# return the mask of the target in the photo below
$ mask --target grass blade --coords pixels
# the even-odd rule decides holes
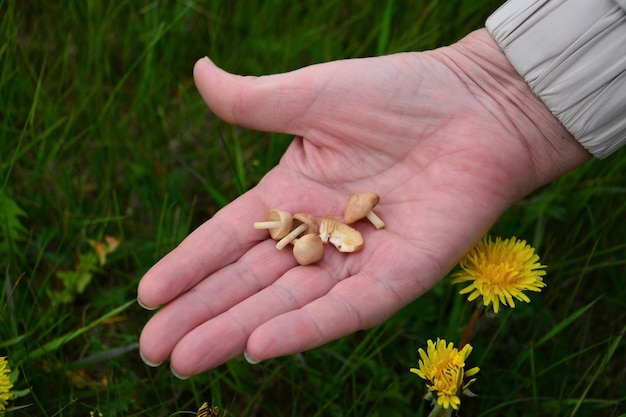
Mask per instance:
[[[599,297],[592,302],[576,311],[569,316],[563,320],[556,326],[552,329],[543,337],[535,344],[533,346],[534,350],[555,337],[571,324],[575,321],[592,307],[599,299]],[[528,350],[519,356],[518,362],[518,366],[526,360],[529,355],[530,350]]]
[[[38,358],[58,349],[75,338],[97,326],[106,320],[119,314],[137,302],[133,299],[110,311],[91,323],[72,332],[68,333],[49,342],[40,348],[33,351],[30,355],[31,358]]]
[[[556,326],[535,344],[535,349],[556,336],[567,327],[581,316],[595,304],[599,299],[599,298],[586,305],[573,313]]]
[[[613,356],[619,345],[626,331],[626,325],[618,335],[613,341],[609,347],[600,364],[596,369],[596,371],[585,389],[571,413],[570,416],[575,416],[586,398],[590,389],[598,378],[604,371],[607,365]]]

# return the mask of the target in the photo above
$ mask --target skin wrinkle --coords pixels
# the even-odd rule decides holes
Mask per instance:
[[[542,170],[542,166],[539,162],[540,158],[535,150],[522,133],[523,129],[520,125],[519,121],[511,113],[524,116],[524,120],[527,124],[532,125],[524,109],[520,108],[515,100],[511,99],[511,94],[506,93],[501,95],[510,106],[507,107],[501,104],[501,100],[494,98],[492,93],[483,86],[484,80],[478,80],[472,77],[471,72],[464,71],[455,60],[448,57],[450,60],[449,66],[455,66],[460,70],[454,73],[459,76],[459,80],[465,85],[467,89],[476,99],[480,103],[484,103],[483,108],[491,114],[495,120],[499,121],[501,126],[505,126],[513,132],[509,138],[516,138],[518,145],[525,149],[526,152],[520,152],[519,155],[528,155],[529,159],[529,167],[525,169],[526,175],[534,175],[536,178],[549,176]],[[529,191],[526,186],[518,190],[516,194],[520,197],[526,195]],[[492,191],[505,198],[507,193],[503,190],[495,190]],[[519,112],[512,112],[510,107],[519,109]],[[485,103],[484,96],[490,99],[488,103]],[[504,164],[502,172],[508,172]],[[501,182],[505,182],[508,179],[503,177]],[[498,109],[493,109],[491,105],[495,105]],[[489,80],[496,80],[495,76]],[[507,160],[502,162],[507,165]],[[477,90],[482,94],[476,94]],[[536,175],[538,171],[542,175]],[[471,82],[466,81],[467,77]],[[503,84],[499,84],[501,88]]]
[[[301,155],[299,167],[309,181],[313,181],[319,184],[325,183],[331,183],[329,178],[323,177],[318,180],[313,180],[314,176],[319,176],[319,172],[325,172],[323,169],[319,169],[319,165],[324,165],[316,158],[310,156],[320,155],[325,149],[316,144],[311,140],[305,140],[300,139],[297,144]],[[340,181],[332,183],[341,183]]]
[[[309,158],[308,155],[316,155],[316,150],[307,150],[307,148],[318,147],[310,141],[303,142],[301,138],[296,138],[294,143],[290,145],[296,149],[299,155],[298,162],[295,167],[291,165],[284,165],[283,168],[287,170],[293,177],[303,178],[317,185],[324,184],[332,184],[342,188],[343,192],[334,191],[328,195],[316,195],[316,198],[320,198],[328,202],[327,210],[322,213],[310,213],[319,218],[326,216],[341,218],[343,216],[343,212],[347,198],[351,193],[361,189],[359,183],[363,180],[371,180],[370,175],[357,178],[343,179],[332,181],[325,177],[317,178],[314,177],[320,177],[320,172],[324,172],[323,164],[318,163],[319,158]],[[378,187],[381,191],[388,188],[383,185]]]
[[[170,343],[162,343],[157,346],[161,351],[156,354],[161,360],[167,358],[185,336],[189,332],[221,314],[222,312],[213,305],[211,297],[205,298],[201,296],[204,291],[198,290],[193,290],[189,293],[186,293],[178,302],[184,302],[188,306],[194,303],[193,313],[193,317],[187,316],[184,328],[185,330]],[[164,307],[163,312],[158,312],[156,317],[158,317],[160,326],[163,326],[167,323],[162,320],[169,318],[168,322],[172,323],[166,327],[173,327],[178,332],[182,330],[180,323],[180,314],[175,314],[163,315],[163,313],[169,313],[168,309],[179,310],[179,305],[173,304],[169,304]],[[171,345],[164,350],[163,349],[166,345]],[[169,333],[170,338],[174,333]],[[204,309],[200,312],[198,308]],[[193,298],[191,301],[189,297]]]
[[[219,272],[234,276],[242,277],[244,278],[253,277],[255,286],[247,279],[243,279],[246,286],[253,294],[259,290],[264,288],[268,285],[261,278],[261,273],[265,274],[267,269],[274,268],[272,261],[279,259],[275,247],[275,241],[268,239],[260,244],[259,253],[255,252],[249,256],[243,255],[235,262],[226,267],[227,269]],[[261,270],[251,267],[251,263],[258,262],[259,258],[266,260],[271,260],[262,263],[263,269]],[[295,261],[289,260],[289,263],[279,268],[288,271],[295,263]],[[282,261],[276,263],[283,265]]]
[[[391,283],[399,290],[401,289],[396,279],[389,279],[389,284],[385,284],[364,269],[350,279],[371,282],[373,286],[369,290],[362,294],[351,291],[344,296],[340,293],[336,294],[335,300],[342,300],[341,306],[355,319],[353,321],[357,327],[351,326],[353,329],[366,330],[378,325],[395,313],[397,307],[405,306],[408,302],[407,296],[410,291],[406,291],[401,294],[397,291],[393,289]],[[365,315],[361,314],[363,305],[376,294],[386,294],[384,301],[381,305],[382,308],[377,315]],[[350,281],[345,284],[358,288],[355,281]],[[384,292],[384,288],[390,288],[391,292]]]
[[[186,376],[194,374],[193,370],[190,372],[182,372],[177,365],[179,355],[186,362],[193,368],[199,363],[206,363],[210,355],[204,355],[203,349],[197,349],[198,341],[204,344],[203,339],[195,334],[207,325],[211,326],[212,322],[205,322],[204,324],[183,336],[179,342],[174,346],[171,356],[171,367],[179,376]],[[222,319],[226,316],[230,317],[228,330],[230,337],[227,338],[220,342],[220,348],[228,347],[229,354],[225,356],[229,358],[235,357],[243,353],[239,343],[234,343],[233,340],[241,340],[245,341],[249,333],[243,323],[228,310],[216,317],[216,319]],[[208,363],[213,365],[216,360],[212,360]],[[188,358],[198,356],[194,361]],[[237,334],[232,338],[234,329]],[[233,320],[235,323],[234,327],[232,324]],[[209,343],[214,343],[214,341],[209,341]]]
[[[202,309],[203,315],[212,318],[221,313],[215,309],[213,299],[210,297],[206,297],[200,289],[193,289],[189,291],[190,295],[195,299],[195,304],[202,306],[203,310]]]
[[[308,298],[317,299],[324,296],[332,289],[334,284],[340,280],[337,274],[329,273],[335,270],[334,265],[329,265],[333,262],[324,262],[319,264],[304,267],[297,266],[285,272],[281,277],[277,279],[273,285],[264,290],[271,293],[287,307],[292,306],[299,308],[307,304],[312,300]],[[328,290],[313,297],[308,297],[308,292],[299,296],[292,294],[289,288],[293,281],[299,281],[302,286],[315,285],[318,289],[328,285]],[[286,299],[294,301],[293,303],[285,302]],[[323,272],[323,276],[320,276],[319,272]]]
[[[168,314],[170,309],[177,310],[172,304],[168,304],[154,316],[159,320],[154,322],[151,327],[144,329],[140,338],[140,342],[147,336],[155,332],[154,327],[155,323],[166,327],[176,329],[167,333],[163,338],[162,342],[153,346],[150,353],[144,351],[143,354],[152,359],[153,362],[162,362],[170,356],[173,350],[178,343],[185,335],[189,331],[205,321],[205,320],[198,317],[193,321],[186,320],[186,326],[182,327],[179,325],[180,319],[180,315]]]
[[[310,122],[311,130],[302,136],[312,139],[319,137],[323,137],[335,135],[342,131],[345,125],[349,125],[353,115],[351,110],[334,109],[328,120],[325,120],[326,126],[324,130],[319,131],[315,128],[317,120]],[[327,96],[331,97],[335,94],[343,93],[330,90],[322,89],[309,109],[312,114],[319,113],[323,114],[326,112],[324,104],[324,97]],[[344,135],[343,141],[353,146],[361,148],[371,149],[371,143],[367,146],[349,136]],[[328,125],[328,121],[338,119],[337,112],[342,111],[346,114],[346,118],[339,118],[335,124],[337,128]],[[355,58],[350,62],[367,61],[372,60],[370,58]],[[352,95],[352,91],[350,87],[344,88],[346,95]],[[332,144],[323,144],[329,149],[338,149]],[[376,117],[380,115],[378,111],[373,111],[370,117]],[[383,144],[378,151],[385,152],[386,148]],[[354,98],[348,96],[345,101],[350,102]],[[332,84],[330,79],[322,85]],[[353,148],[348,148],[350,153],[354,152]],[[366,96],[360,101],[367,101]],[[385,125],[383,122],[376,125]],[[391,97],[395,94],[388,93]],[[381,135],[386,132],[381,130]],[[403,115],[408,111],[402,111]],[[397,66],[392,62],[393,67]],[[365,92],[360,92],[360,94],[365,94]],[[321,108],[316,110],[316,106]],[[328,133],[324,132],[331,131]]]
[[[279,278],[275,284],[268,288],[271,292],[275,299],[279,300],[285,308],[287,308],[292,305],[298,308],[302,306],[301,300],[293,294],[292,294],[290,290],[282,285]]]
[[[278,344],[284,347],[289,346],[289,350],[303,351],[304,347],[299,343],[302,339],[299,336],[302,330],[308,331],[312,331],[315,336],[315,344],[319,346],[325,342],[324,332],[317,320],[313,319],[310,313],[311,302],[298,309],[284,313],[265,323],[255,329],[248,339],[246,346],[246,350],[254,359],[261,360],[267,359],[266,357],[255,354],[267,350]],[[274,321],[287,314],[298,314],[302,322],[290,329],[287,329],[279,334],[267,331],[268,326],[271,330]]]
[[[479,35],[480,42],[474,43],[463,41],[458,42],[454,50],[466,60],[472,63],[489,76],[475,83],[480,89],[484,81],[493,82],[498,86],[494,90],[506,99],[511,108],[516,109],[525,117],[523,129],[518,126],[519,122],[510,115],[508,111],[503,111],[497,114],[503,114],[508,117],[510,124],[518,134],[520,141],[526,148],[533,167],[531,172],[537,173],[538,183],[545,184],[556,176],[553,172],[561,173],[566,172],[592,157],[571,135],[546,106],[542,100],[529,89],[527,84],[517,72],[511,66],[503,67],[502,62],[492,57],[504,54],[485,32]],[[480,53],[480,48],[493,50],[495,54]],[[522,132],[532,128],[534,134],[522,134]],[[505,84],[513,88],[503,88],[503,83],[499,80],[505,80]],[[471,78],[469,71],[459,71]],[[527,140],[528,136],[542,139]],[[498,99],[493,96],[493,102],[500,103]],[[485,90],[486,96],[492,96]],[[488,37],[491,43],[485,42]],[[463,64],[458,68],[466,68]],[[447,51],[452,48],[442,48]],[[509,61],[504,57],[504,63]],[[568,158],[561,157],[566,154]]]
[[[377,325],[379,321],[373,317],[369,320],[362,316],[359,310],[354,303],[354,297],[359,297],[359,293],[355,293],[350,289],[359,287],[355,281],[367,281],[371,279],[374,284],[380,281],[373,278],[370,272],[366,272],[370,269],[366,266],[359,271],[349,265],[349,258],[342,254],[336,253],[340,260],[339,267],[344,267],[345,271],[331,270],[336,273],[338,277],[345,276],[345,278],[334,278],[338,284],[327,293],[328,299],[328,303],[342,309],[347,312],[352,319],[346,321],[355,323],[358,329],[365,329]],[[376,265],[375,259],[371,259],[368,265]],[[351,290],[344,294],[347,288]],[[319,329],[320,334],[324,334],[321,329]],[[340,317],[346,317],[345,315],[339,314]],[[371,243],[376,247],[376,242]],[[319,325],[315,322],[316,328]],[[349,327],[354,328],[354,326]]]
[[[416,166],[425,164],[429,165],[421,168],[422,175],[427,175],[431,178],[442,177],[436,172],[440,171],[430,166],[436,163],[436,159],[433,160],[426,160],[422,162],[418,161],[410,163]],[[426,242],[421,240],[418,234],[412,239],[408,239],[409,244],[418,247],[430,248],[430,245]],[[424,196],[416,195],[416,199],[423,200],[442,199],[449,199],[448,193],[443,192],[442,194]],[[431,259],[437,259],[436,253],[440,253],[444,248],[435,248],[427,254]],[[385,199],[381,205],[379,210],[385,211],[385,206],[393,205],[393,200]],[[441,183],[437,188],[441,190],[447,190],[450,186],[454,187],[456,184]],[[404,221],[403,219],[411,218],[411,212],[404,215],[396,215],[400,222]],[[393,195],[398,188],[402,188],[402,183],[389,190],[389,194]],[[439,270],[443,272],[448,269],[448,266],[439,265],[436,261],[435,263]],[[501,190],[490,190],[493,194],[501,195]],[[441,219],[443,223],[446,222],[447,217],[445,213]],[[462,189],[455,193],[456,197],[460,195],[458,192],[466,193]],[[469,194],[466,199],[471,202],[473,198]],[[431,213],[431,216],[437,217],[437,213]],[[465,152],[458,149],[456,152]],[[454,256],[459,256],[456,252]]]
[[[184,336],[182,340],[182,347],[178,345],[173,350],[181,349],[185,350],[198,351],[202,349],[193,348],[195,339],[202,340],[203,329],[207,326],[223,326],[223,322],[226,320],[230,323],[228,327],[230,336],[225,341],[230,343],[220,343],[220,349],[227,347],[229,353],[227,357],[232,358],[243,353],[242,343],[238,343],[237,340],[240,340],[245,343],[251,332],[253,332],[257,325],[251,327],[249,323],[241,319],[240,314],[235,314],[237,309],[233,307],[225,311],[213,319],[197,326],[189,336]],[[233,320],[236,325],[236,335],[232,335],[235,329],[232,325]],[[215,366],[214,361],[211,361],[210,366]],[[191,342],[186,341],[187,337],[190,337]],[[191,345],[191,349],[184,344]],[[201,362],[203,358],[199,358],[198,361]],[[213,341],[208,342],[213,344]]]
[[[236,275],[242,279],[245,283],[249,291],[253,294],[261,290],[267,286],[263,284],[255,268],[251,267],[250,263],[243,256],[237,261],[241,263],[242,271],[237,271]]]
[[[244,94],[246,95],[250,93],[242,89],[238,89],[236,97],[233,101],[228,113],[223,119],[228,122],[237,126],[241,125],[241,119],[245,120],[246,110]],[[228,74],[229,77],[235,77],[240,79],[238,80],[254,80],[257,82],[264,79],[267,79],[267,76],[243,76]],[[264,85],[254,83],[256,84],[249,84],[255,86],[255,88],[262,88]]]
[[[417,279],[418,275],[412,277],[407,276],[403,279],[409,281],[411,287],[410,294],[416,294],[420,296],[425,293],[432,287],[425,285],[426,283],[419,279]],[[444,268],[436,259],[436,257],[431,250],[423,249],[419,250],[420,256],[424,257],[428,261],[424,262],[430,265],[434,265],[436,269],[442,272],[449,268]],[[394,290],[391,285],[384,283],[381,279],[381,283],[387,286],[390,290]],[[425,245],[421,244],[422,245],[414,245],[415,249],[420,247],[425,248]],[[402,305],[406,305],[408,303],[402,297],[403,301]],[[406,293],[403,293],[404,297],[406,297]],[[398,294],[399,298],[403,295]],[[414,240],[419,240],[419,237]],[[414,289],[417,288],[417,291]]]
[[[209,277],[216,271],[210,271],[208,260],[198,255],[204,252],[201,250],[188,251],[188,253],[195,255],[189,258],[193,261],[195,267],[192,275],[196,277],[194,280],[190,280],[185,287],[181,288],[176,295],[179,295],[191,289],[198,283]],[[230,241],[232,240],[231,236],[227,233],[223,226],[218,223],[218,229],[219,233],[207,236],[195,246],[213,245],[217,242]],[[223,250],[223,255],[217,257],[228,260],[221,265],[220,266],[221,269],[236,262],[237,258],[232,256],[232,254],[241,253],[246,253],[243,251],[244,245],[240,242],[237,242],[237,250],[233,251],[228,249],[228,245],[224,245]],[[220,239],[219,234],[224,238]],[[205,272],[208,270],[208,274]]]
[[[351,284],[350,280],[361,279],[361,276],[357,277],[353,275],[339,282],[336,286],[337,291],[330,291],[326,297],[329,297],[334,305],[341,308],[346,314],[339,314],[338,317],[343,317],[343,321],[351,322],[356,324],[355,328],[362,330],[368,328],[364,326],[365,321],[359,311],[351,301],[351,298],[347,298],[341,294],[340,290],[347,285]],[[352,292],[349,293],[354,296]]]
[[[323,172],[323,170],[319,170],[313,165],[317,165],[316,161],[311,160],[315,158],[309,158],[307,154],[314,155],[320,151],[318,149],[308,153],[306,149],[308,147],[313,147],[320,148],[309,141],[304,142],[302,139],[297,139],[289,146],[296,147],[300,155],[297,166],[285,165],[284,168],[288,171],[291,176],[296,177],[303,178],[307,181],[316,184],[323,184],[326,178],[316,179],[315,176],[311,174],[316,172],[319,177],[319,172]]]
[[[295,308],[291,310],[287,310],[260,324],[252,330],[246,343],[248,354],[257,359],[266,359],[255,354],[255,342],[257,338],[261,338],[263,346],[272,345],[277,339],[268,336],[264,330],[268,324],[271,329],[271,323],[275,320],[286,314],[291,314],[295,311],[299,311],[306,314],[307,319],[310,319],[312,324],[314,324],[317,330],[317,336],[321,341],[323,332],[316,322],[310,318],[307,312],[310,304],[328,295],[333,289],[336,283],[342,280],[340,277],[344,273],[337,273],[336,262],[331,261],[325,262],[312,266],[308,266],[304,269],[300,268],[301,271],[305,271],[313,279],[322,283],[328,280],[328,289],[322,293],[311,299],[302,300],[291,297],[295,301]],[[280,333],[279,339],[283,344],[285,341],[285,333]],[[297,274],[295,270],[291,270],[292,274]],[[324,276],[320,276],[318,272],[323,272]],[[285,292],[290,292],[286,288]],[[291,279],[296,278],[292,276]]]
[[[436,188],[440,190],[456,189],[459,186],[455,183],[441,182],[441,179],[446,179],[449,172],[449,167],[440,168],[439,159],[448,157],[455,154],[463,155],[468,153],[470,154],[474,152],[473,147],[469,144],[467,148],[459,148],[451,150],[442,147],[428,153],[428,155],[435,155],[435,157],[429,158],[422,158],[416,159],[410,163],[414,166],[420,167],[420,175],[428,177],[434,182],[440,184]],[[471,172],[473,167],[456,166],[455,170],[461,173],[469,171]],[[491,193],[502,196],[502,189],[489,189]],[[487,172],[484,174],[494,177],[497,172]],[[469,159],[472,161],[476,161],[476,163],[482,163],[480,158]],[[448,192],[442,192],[442,197],[447,199]],[[464,194],[465,189],[459,189],[456,193],[460,192]],[[473,201],[471,195],[466,200]],[[439,129],[444,129],[447,127],[442,125]],[[415,157],[420,157],[420,154]]]
[[[329,126],[324,129],[317,132],[313,130],[309,133],[308,139],[314,139],[320,137],[330,136],[330,133],[326,135],[325,131],[329,130]],[[386,147],[383,143],[380,148],[380,152],[375,155],[381,158],[386,156]],[[398,54],[398,61],[407,62],[407,58],[411,55],[407,54]],[[378,174],[380,172],[372,172],[367,174],[366,176],[355,179],[358,180],[367,179]],[[354,149],[350,148],[348,152],[344,154],[344,159],[349,161],[351,153],[354,153]],[[341,121],[337,123],[338,128],[333,131],[332,134],[336,135],[338,130],[339,132],[344,125]],[[335,146],[336,147],[324,147],[336,152],[343,153],[343,152],[340,148]],[[405,128],[399,128],[400,132],[404,131],[406,129],[412,130],[415,126],[408,126]],[[386,161],[379,171],[391,165]],[[365,148],[366,144],[357,143],[358,148]],[[344,141],[351,143],[352,141],[350,137],[346,136]],[[409,112],[408,108],[403,108],[403,113],[407,113]],[[362,165],[362,161],[355,161],[355,164]],[[396,163],[396,155],[393,155],[394,161],[392,162]],[[312,144],[305,144],[305,146],[317,146]],[[304,147],[304,152],[308,154],[308,150]],[[319,166],[323,168],[323,163],[318,163]],[[303,159],[308,159],[307,155],[304,155]],[[318,168],[311,172],[319,172]],[[396,61],[391,61],[394,66]],[[353,177],[350,181],[356,181]],[[423,129],[427,129],[426,124]],[[411,89],[416,90],[416,87]],[[320,149],[319,147],[314,150]]]
[[[263,253],[249,258],[243,255],[234,265],[244,269],[243,270],[235,268],[232,274],[242,278],[252,295],[278,280],[276,280],[266,283],[262,280],[259,274],[260,271],[257,270],[251,266],[251,262],[256,263],[259,258],[274,260],[279,256],[283,256],[276,253],[275,241],[267,238],[262,244],[268,247]],[[281,270],[284,270],[283,274],[287,272],[296,265],[295,260],[290,259],[288,267],[284,266]],[[256,285],[252,285],[247,278],[251,276],[253,277]],[[262,262],[265,268],[270,268],[271,262]],[[266,273],[264,269],[262,273]],[[240,263],[243,265],[238,265]]]
[[[330,76],[328,79],[323,79],[320,86],[312,89],[314,93],[311,97],[311,100],[305,112],[296,119],[298,121],[294,125],[294,132],[301,132],[297,134],[302,137],[311,138],[316,137],[316,118],[308,115],[313,114],[314,116],[316,112],[315,108],[320,100],[320,98],[327,89],[327,85],[331,84]],[[320,84],[320,80],[316,77],[312,77],[312,83]],[[324,145],[328,147],[328,144]]]
[[[248,338],[251,333],[258,325],[256,324],[252,326],[244,320],[242,321],[239,315],[235,314],[234,313],[235,308],[231,308],[223,313],[223,315],[228,316],[237,323],[241,331],[241,336],[244,340]]]
[[[383,279],[381,279],[380,275],[373,275],[363,270],[360,275],[363,275],[359,279],[369,280],[379,286],[384,288],[383,293],[391,294],[393,300],[392,304],[397,305],[406,305],[406,293],[402,294],[399,291],[405,287],[403,286],[397,286],[397,290],[395,285],[391,285],[392,281],[388,282]],[[392,282],[397,284],[397,279]],[[420,289],[424,288],[420,285],[419,285]],[[375,326],[380,323],[376,323]]]
[[[315,329],[315,333],[317,336],[316,340],[317,338],[316,344],[319,345],[324,342],[324,332],[318,321],[313,319],[314,318],[309,315],[311,314],[307,314],[306,317],[307,318],[309,323],[308,328],[312,327]],[[305,306],[303,307],[305,308],[309,305]]]
[[[500,102],[494,95],[493,91],[488,89],[488,87],[494,87],[489,82],[494,82],[499,87],[495,90],[505,99],[506,103],[515,109],[519,105],[513,99],[511,91],[500,82],[494,74],[489,74],[491,78],[485,76],[486,69],[479,66],[481,65],[474,61],[461,51],[447,47],[441,49],[442,54],[438,54],[434,57],[447,67],[453,67],[457,69],[453,73],[470,94],[480,103],[483,104],[485,97],[489,99],[489,104],[494,104],[498,107],[495,110],[490,106],[483,105],[483,108],[489,112],[494,118],[499,121],[505,120],[509,123],[502,123],[500,124],[513,129],[515,133],[514,137],[524,137],[515,120],[509,113],[509,108]],[[455,55],[458,55],[468,62],[460,62]],[[518,109],[526,116],[522,109]],[[526,121],[530,122],[527,116]],[[486,81],[488,85],[484,85]]]
[[[214,223],[213,227],[217,227],[217,231],[211,234],[201,235],[204,238],[199,242],[193,242],[195,246],[213,246],[217,242],[232,242],[232,232],[229,232],[221,223]],[[222,267],[235,262],[238,258],[232,254],[234,254],[243,252],[243,249],[251,246],[254,242],[249,242],[245,245],[241,242],[235,239],[236,247],[234,251],[227,245],[223,245],[221,254],[216,257],[227,261],[222,263]],[[200,251],[192,251],[194,254],[194,261],[202,267],[198,268],[202,271],[208,269],[209,261],[204,257],[199,255],[203,252],[199,250]],[[199,273],[194,271],[194,275],[198,275]]]
[[[400,302],[397,304],[404,306],[420,295],[426,293],[432,286],[419,279],[419,271],[414,276],[409,275],[402,277],[396,276],[394,279],[387,281],[381,278],[375,280],[394,294]],[[453,266],[443,265],[436,258],[441,255],[441,251],[437,249],[427,249],[430,247],[424,244],[425,240],[418,235],[411,238],[406,238],[407,244],[402,246],[406,249],[397,255],[398,261],[415,256],[413,252],[417,251],[423,260],[421,263],[427,266],[421,269],[440,271],[441,277],[449,269]],[[392,252],[397,252],[395,247],[388,247],[387,251]],[[378,251],[377,256],[384,258],[384,252]],[[371,262],[377,262],[374,257]],[[407,294],[411,295],[407,301]],[[401,282],[400,286],[397,282]]]
[[[509,111],[505,111],[505,106],[501,104],[499,100],[491,101],[500,107],[495,110],[485,104],[484,108],[496,119],[501,121],[501,125],[507,126],[514,131],[513,137],[519,138],[518,142],[526,151],[524,154],[529,156],[531,164],[535,169],[529,169],[529,172],[535,174],[540,166],[540,159],[535,153],[534,149],[524,135],[519,123],[515,119],[514,115]],[[513,99],[512,94],[503,94],[511,107],[517,107],[519,111],[515,116],[520,114],[526,117],[526,123],[531,124],[525,110],[518,105],[516,100]],[[487,97],[490,95],[489,91],[478,82],[474,82],[473,86],[477,87],[482,94]],[[467,85],[468,91],[476,96],[478,101],[482,102],[480,95],[476,94],[472,85]],[[500,91],[507,91],[500,83]],[[498,81],[494,76],[493,81]]]
[[[440,276],[444,276],[456,263],[466,253],[452,252],[451,254],[454,261],[445,266],[436,260],[442,257],[440,253],[450,252],[450,247],[433,247],[430,239],[423,240],[421,233],[411,237],[407,237],[408,247],[422,248],[420,253],[430,260],[429,264],[437,270]],[[437,200],[444,201],[450,198],[449,193],[443,191],[451,188],[457,188],[455,184],[441,183],[437,188],[441,192],[420,197],[424,200]],[[461,188],[452,193],[455,199],[461,200],[461,204],[471,204],[475,205],[480,203],[472,198],[473,190],[466,190]],[[430,220],[439,223],[446,223],[449,221],[447,213],[435,213],[431,212],[429,215]],[[483,187],[494,195],[498,195],[499,201],[506,201],[508,198],[503,194],[503,190],[499,188],[495,188]],[[433,175],[433,168],[423,167],[423,175],[429,175],[432,179],[440,175]],[[471,149],[467,150],[460,149],[455,151],[460,153],[471,152]],[[411,218],[410,212],[408,213],[401,218]],[[451,227],[452,233],[457,226],[454,223]],[[485,207],[483,212],[488,212],[489,207]],[[422,285],[422,291],[428,287]],[[501,212],[506,208],[503,205]],[[429,162],[434,165],[434,160]],[[450,258],[447,255],[442,258]],[[425,201],[423,204],[428,205]],[[412,256],[408,253],[407,256]],[[467,196],[462,198],[460,196]]]

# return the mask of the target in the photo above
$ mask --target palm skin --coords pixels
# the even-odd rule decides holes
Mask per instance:
[[[420,53],[409,53],[316,65],[285,74],[255,78],[234,76],[218,69],[207,59],[200,60],[193,69],[198,89],[213,112],[228,122],[254,129],[294,134],[295,139],[277,166],[268,173],[258,185],[216,214],[149,270],[138,286],[138,301],[148,308],[163,306],[145,326],[140,339],[141,354],[146,362],[155,365],[169,358],[175,375],[186,377],[214,367],[245,352],[249,360],[260,360],[307,350],[353,332],[378,325],[436,284],[489,228],[502,212],[529,192],[583,163],[589,156],[532,93],[485,31],[480,29],[451,47]],[[350,193],[372,190],[382,197],[376,211],[387,225],[379,231],[365,221],[355,226],[364,234],[365,246],[359,253],[343,254],[328,247],[323,262],[310,266],[298,266],[288,248],[278,251],[266,232],[253,229],[254,221],[264,220],[268,210],[275,208],[341,218]]]

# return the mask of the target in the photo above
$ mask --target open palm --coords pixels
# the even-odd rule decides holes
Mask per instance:
[[[245,352],[251,361],[304,351],[355,331],[376,326],[435,285],[472,246],[507,207],[532,190],[584,162],[587,156],[508,65],[504,57],[484,31],[477,31],[455,46],[424,53],[406,53],[377,58],[339,61],[309,67],[290,73],[256,78],[235,76],[219,70],[206,58],[197,63],[195,70],[196,83],[208,106],[224,120],[258,130],[291,133],[296,137],[278,165],[254,188],[216,214],[150,270],[140,282],[138,298],[145,307],[163,306],[146,325],[139,341],[143,359],[154,365],[170,358],[172,370],[182,377],[205,371]],[[265,233],[251,227],[273,208],[341,218],[349,195],[362,191],[374,191],[382,197],[376,211],[387,225],[379,231],[365,221],[354,226],[362,232],[366,246],[359,253],[345,254],[328,247],[323,261],[311,266],[298,266],[288,248],[279,251]]]

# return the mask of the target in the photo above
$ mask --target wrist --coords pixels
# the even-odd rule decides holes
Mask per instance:
[[[547,183],[578,167],[591,158],[591,154],[586,150],[581,145],[535,93],[511,64],[502,50],[484,28],[471,33],[457,43],[451,46],[447,55],[457,69],[459,76],[481,93],[486,106],[490,106],[498,119],[512,135],[517,137],[527,152],[529,166],[525,167],[526,175],[534,177],[532,184],[528,184],[531,190]]]

